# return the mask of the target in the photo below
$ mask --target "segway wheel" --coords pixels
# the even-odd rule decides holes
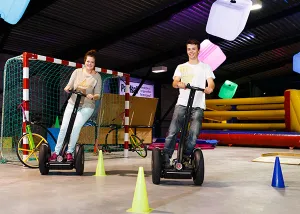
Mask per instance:
[[[82,175],[84,171],[84,146],[81,144],[77,144],[75,150],[75,158],[74,162],[75,160],[74,166],[75,164],[76,174],[78,175]]]
[[[152,160],[151,164],[152,170],[152,180],[153,184],[157,184],[156,185],[160,184],[162,162],[161,159],[161,152],[159,148],[155,148],[152,152]]]
[[[195,185],[202,185],[202,184],[204,180],[204,161],[203,154],[201,150],[202,149],[198,149],[194,151],[193,160],[194,164],[192,165],[194,166],[193,173],[193,180]]]
[[[51,151],[49,145],[45,143],[44,143],[40,146],[39,157],[39,168],[41,175],[47,175],[49,172],[49,168],[48,164],[49,158],[51,155]]]

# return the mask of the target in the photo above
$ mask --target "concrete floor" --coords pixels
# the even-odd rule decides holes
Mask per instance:
[[[206,173],[204,182],[201,187],[194,186],[192,180],[162,180],[162,184],[158,186],[153,184],[151,178],[151,151],[146,159],[142,159],[134,153],[130,153],[130,158],[126,159],[122,158],[122,154],[104,154],[104,163],[107,177],[94,177],[98,157],[90,158],[85,163],[85,171],[84,176],[75,176],[74,171],[52,172],[47,176],[40,176],[38,169],[25,168],[16,163],[9,163],[0,165],[0,209],[3,214],[17,213],[30,214],[40,213],[44,214],[57,213],[73,213],[98,214],[107,213],[111,214],[126,213],[127,208],[131,208],[138,170],[139,166],[143,166],[145,171],[145,177],[150,207],[154,209],[153,213],[176,213],[181,214],[185,213],[234,214],[250,214],[255,213],[274,214],[281,213],[298,214],[300,209],[300,165],[281,165],[286,186],[285,190],[271,187],[271,183],[274,164],[251,162],[252,159],[259,157],[263,153],[280,151],[288,152],[289,150],[280,149],[225,147],[218,147],[214,150],[204,150],[205,164]],[[299,153],[299,149],[294,151]]]

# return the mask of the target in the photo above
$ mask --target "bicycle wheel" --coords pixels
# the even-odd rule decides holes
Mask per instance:
[[[132,147],[139,155],[140,156],[144,158],[147,156],[147,148],[145,144],[143,144],[143,140],[141,140],[138,136],[134,135],[131,135],[130,138],[130,142]]]
[[[39,166],[39,152],[41,144],[44,143],[48,144],[48,143],[45,138],[38,134],[34,133],[32,133],[33,138],[35,146],[35,148],[31,149],[30,149],[28,144],[24,149],[23,147],[23,141],[25,141],[29,142],[29,134],[27,133],[28,134],[24,134],[20,139],[17,146],[17,156],[21,163],[30,168],[38,168]]]
[[[111,149],[108,143],[108,138],[111,132],[117,129],[115,128],[111,128],[107,134],[106,135],[105,139],[105,143],[102,147],[102,151],[105,152],[111,153],[112,149],[112,147]]]
[[[47,124],[39,122],[31,122],[31,132],[34,133],[38,134],[44,137],[45,138],[46,136],[48,141],[48,137],[52,139],[50,139],[56,146],[57,140],[54,136],[50,130],[48,130],[47,126],[44,125],[48,125]]]

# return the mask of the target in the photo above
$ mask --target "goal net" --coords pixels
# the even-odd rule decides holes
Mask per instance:
[[[24,53],[21,55],[7,60],[4,70],[3,98],[1,128],[1,158],[10,161],[17,160],[16,147],[18,141],[25,131],[24,126],[24,120],[21,109],[17,107],[23,102],[25,103],[25,115],[31,121],[38,121],[48,128],[54,127],[57,117],[61,123],[69,94],[62,89],[66,86],[73,71],[77,68],[81,68],[85,65],[30,53]],[[89,122],[94,122],[97,127],[105,126],[107,122],[100,118],[106,118],[106,120],[113,120],[116,114],[110,111],[110,105],[116,104],[122,106],[124,113],[127,105],[129,109],[129,75],[123,73],[97,67],[96,71],[101,75],[102,81],[101,99],[104,94],[119,94],[119,86],[118,82],[121,79],[127,83],[125,96],[112,96],[113,100],[106,102],[97,101],[95,110]],[[40,130],[39,127],[32,127],[32,132],[38,133],[47,139],[47,134],[44,130]],[[124,136],[124,148],[127,149],[128,139]],[[128,131],[127,124],[124,124],[125,128],[125,136]],[[104,115],[99,116],[99,112]]]

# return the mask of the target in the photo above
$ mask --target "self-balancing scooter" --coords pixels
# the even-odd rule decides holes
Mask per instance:
[[[80,102],[82,96],[86,96],[86,95],[80,92],[74,91],[72,89],[71,93],[73,93],[77,95],[73,110],[71,116],[68,127],[61,150],[58,156],[56,161],[49,161],[49,157],[51,156],[51,150],[48,144],[42,144],[40,148],[39,157],[39,168],[40,172],[43,176],[48,174],[50,169],[57,170],[70,170],[74,168],[75,168],[76,172],[76,174],[81,175],[83,174],[84,168],[84,146],[81,144],[76,143],[74,155],[74,161],[67,161],[65,157],[67,146],[69,143],[71,134],[74,124],[76,117],[77,112]]]
[[[204,178],[204,160],[202,151],[199,148],[194,150],[193,154],[191,156],[191,167],[185,167],[183,164],[183,154],[184,148],[186,144],[188,125],[191,116],[192,106],[194,98],[196,91],[200,91],[204,92],[205,90],[197,87],[193,87],[187,84],[186,88],[190,89],[190,93],[186,110],[184,124],[180,138],[180,141],[178,145],[177,159],[173,160],[174,164],[171,168],[165,168],[162,159],[162,154],[160,148],[155,148],[152,152],[152,180],[154,184],[160,184],[160,178],[175,179],[189,179],[193,178],[194,184],[197,185],[202,185]]]

